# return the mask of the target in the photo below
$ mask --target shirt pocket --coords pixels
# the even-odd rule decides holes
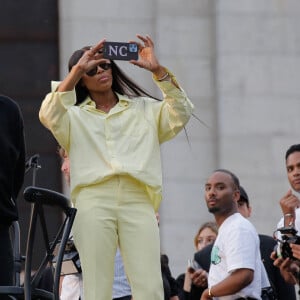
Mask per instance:
[[[122,113],[121,120],[121,134],[124,136],[128,137],[141,138],[148,134],[149,132],[154,130],[153,126],[151,124],[152,122],[144,111],[140,109],[132,109],[125,111]]]

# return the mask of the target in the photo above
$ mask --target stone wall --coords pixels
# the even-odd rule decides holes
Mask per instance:
[[[193,238],[202,222],[213,219],[207,210],[203,195],[203,186],[208,175],[216,168],[228,168],[237,174],[249,195],[253,210],[252,221],[259,232],[272,235],[280,215],[279,198],[286,193],[288,186],[285,173],[284,154],[288,146],[299,141],[300,86],[297,77],[300,67],[300,23],[300,1],[260,0],[190,0],[186,1],[172,0],[133,0],[125,2],[120,0],[83,2],[78,0],[62,0],[60,4],[60,46],[61,76],[66,75],[66,65],[71,52],[85,45],[95,43],[104,37],[113,41],[127,41],[135,38],[135,33],[150,34],[155,42],[157,54],[162,64],[167,66],[173,71],[195,105],[195,115],[203,121],[205,126],[194,117],[178,137],[162,146],[164,190],[164,199],[160,210],[162,251],[169,255],[171,268],[175,276],[185,271],[187,260],[194,255]],[[121,67],[151,92],[159,94],[151,79],[151,74],[126,63],[120,63]]]

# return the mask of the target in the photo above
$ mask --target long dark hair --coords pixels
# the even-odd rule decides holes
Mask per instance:
[[[112,75],[113,79],[112,84],[112,90],[122,95],[127,95],[125,96],[132,97],[147,96],[157,100],[160,100],[147,92],[126,75],[117,65],[114,61],[111,61],[112,67]],[[75,87],[77,101],[76,99],[76,105],[81,104],[86,98],[89,94],[88,89],[82,85],[82,80],[80,80]],[[73,66],[77,63],[84,53],[86,51],[90,49],[90,46],[87,46],[75,51],[72,55],[69,60],[68,66],[69,72]]]

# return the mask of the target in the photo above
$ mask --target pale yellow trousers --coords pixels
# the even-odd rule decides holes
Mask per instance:
[[[77,213],[73,227],[74,240],[79,252],[83,272],[84,300],[112,300],[112,287],[114,272],[114,259],[118,242],[121,252],[126,272],[131,288],[134,300],[163,300],[163,287],[161,275],[159,230],[153,207],[143,186],[139,182],[128,176],[116,176],[102,183],[82,188],[75,200],[75,205]]]

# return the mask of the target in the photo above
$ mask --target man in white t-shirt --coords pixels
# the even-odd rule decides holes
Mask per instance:
[[[262,266],[259,245],[259,240],[257,232],[252,224],[238,212],[237,203],[240,198],[240,187],[238,178],[232,172],[222,169],[214,171],[205,184],[205,199],[209,212],[213,213],[217,224],[219,228],[219,232],[213,247],[211,257],[211,264],[208,279],[208,287],[201,296],[201,300],[217,299],[221,300],[252,299],[261,299],[261,282]]]

